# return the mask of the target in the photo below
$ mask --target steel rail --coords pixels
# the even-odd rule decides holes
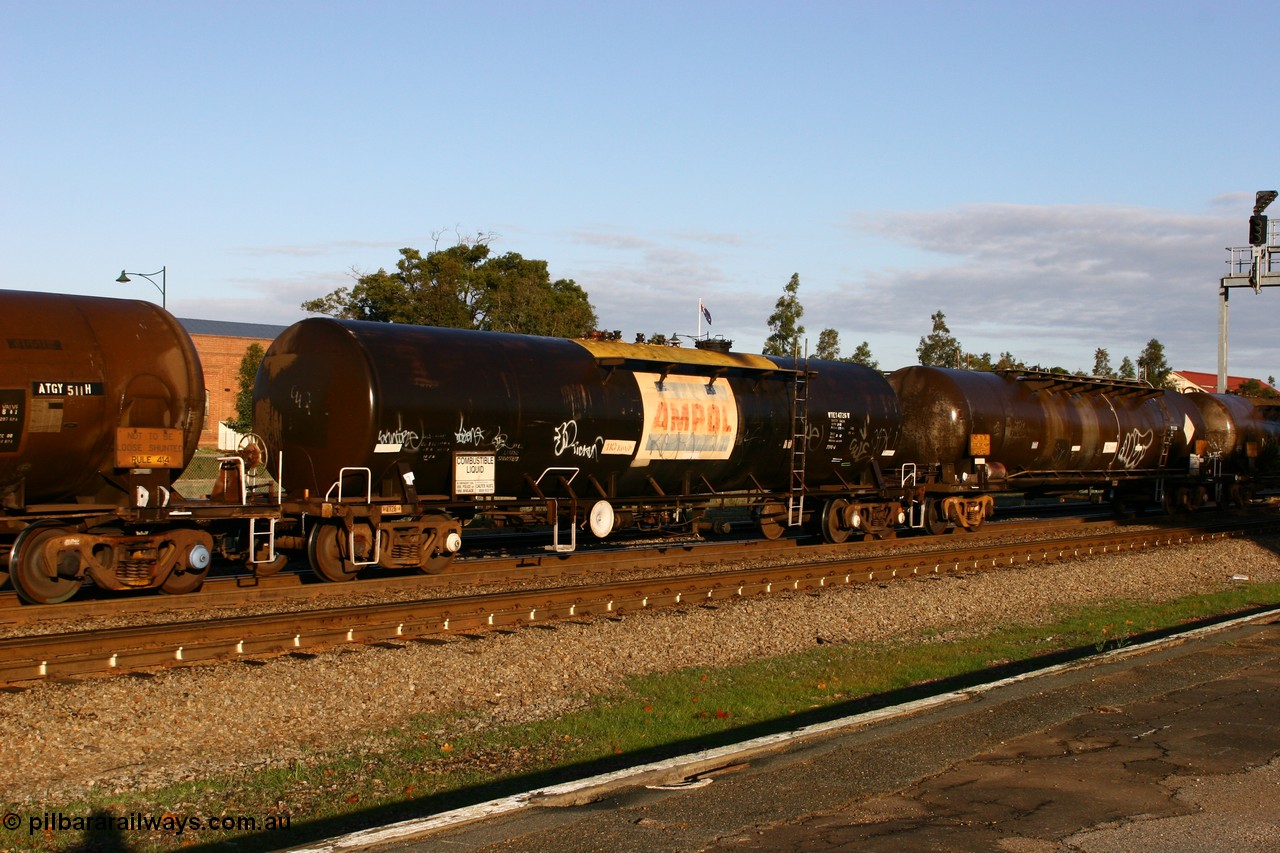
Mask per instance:
[[[470,585],[552,580],[574,575],[610,574],[670,565],[677,557],[683,565],[711,564],[733,560],[785,559],[796,555],[800,547],[807,556],[916,547],[935,538],[915,536],[898,539],[870,540],[828,546],[794,539],[730,541],[681,540],[645,547],[617,546],[557,554],[541,551],[459,561],[448,571],[440,574],[371,572],[370,576],[347,583],[314,582],[305,568],[260,578],[245,573],[210,577],[200,591],[172,597],[151,591],[130,596],[107,592],[100,597],[82,597],[57,605],[24,605],[13,592],[0,592],[0,626],[90,618],[97,619],[136,614],[235,607],[265,603],[312,601],[386,592],[443,590]],[[1115,526],[1115,519],[1075,518],[1052,521],[1007,522],[985,525],[971,535],[984,538],[1062,530],[1082,525],[1097,527]]]
[[[962,550],[889,554],[783,566],[756,567],[708,573],[414,601],[324,608],[309,611],[0,639],[0,684],[207,662],[245,660],[290,653],[308,653],[356,643],[399,643],[552,622],[556,620],[618,615],[680,605],[700,605],[782,592],[808,592],[858,583],[1014,567],[1217,540],[1276,531],[1280,521],[1268,520],[1242,530],[1239,523],[1223,527],[1149,530],[1044,542],[978,544]]]

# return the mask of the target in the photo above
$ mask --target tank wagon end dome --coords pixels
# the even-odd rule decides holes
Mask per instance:
[[[103,491],[104,476],[119,467],[117,456],[121,430],[145,428],[172,430],[176,440],[165,439],[165,446],[174,448],[166,467],[181,471],[195,453],[204,416],[204,381],[199,358],[191,339],[175,318],[159,306],[139,300],[0,290],[0,343],[6,354],[0,361],[0,393],[15,428],[6,441],[0,441],[0,483],[7,488],[22,480],[26,501],[50,501],[94,497]]]

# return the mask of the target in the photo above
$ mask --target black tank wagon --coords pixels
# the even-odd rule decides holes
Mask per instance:
[[[255,425],[272,454],[280,452],[287,510],[319,522],[280,538],[281,546],[305,547],[318,573],[335,581],[351,577],[363,564],[441,569],[461,545],[461,520],[477,508],[497,514],[537,504],[557,526],[555,548],[572,548],[579,523],[601,537],[623,523],[706,525],[705,507],[732,496],[755,506],[764,536],[774,537],[816,510],[831,541],[843,541],[854,528],[886,532],[899,522],[899,501],[880,496],[878,464],[893,448],[900,416],[895,394],[880,373],[857,365],[820,362],[799,366],[787,359],[705,350],[312,318],[288,328],[266,353],[255,388]],[[561,523],[568,523],[569,545],[562,543]]]
[[[1088,378],[1036,371],[987,372],[915,366],[896,370],[889,378],[901,401],[904,414],[899,455],[913,464],[910,480],[924,512],[924,527],[938,531],[949,525],[971,530],[992,513],[994,493],[1005,491],[1052,495],[1096,487],[1109,493],[1118,511],[1158,502],[1173,512],[1195,508],[1210,498],[1241,497],[1236,472],[1259,469],[1246,460],[1276,441],[1275,425],[1260,417],[1247,399],[1222,395],[1182,394],[1154,388],[1145,382]]]

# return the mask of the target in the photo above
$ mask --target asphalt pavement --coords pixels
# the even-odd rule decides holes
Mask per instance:
[[[1092,664],[1069,666],[916,711],[756,750],[697,769],[690,783],[652,787],[653,777],[614,783],[588,794],[566,797],[374,848],[382,852],[497,851],[512,853],[648,851],[1006,851],[1014,853],[1280,850],[1280,619],[1266,616],[1178,643],[1143,650],[1127,649]]]

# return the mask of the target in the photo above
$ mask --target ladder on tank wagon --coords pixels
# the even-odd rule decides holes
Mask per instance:
[[[808,399],[807,388],[808,370],[807,357],[801,366],[797,357],[797,372],[794,380],[792,398],[792,434],[790,487],[788,501],[788,527],[798,527],[803,521],[808,435]]]

